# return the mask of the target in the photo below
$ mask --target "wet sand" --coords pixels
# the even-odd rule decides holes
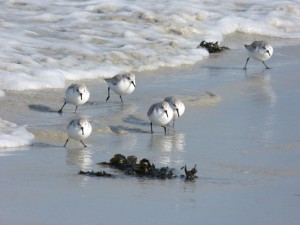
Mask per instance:
[[[265,63],[273,69],[265,70],[262,63],[250,59],[247,72],[242,70],[247,57],[239,37],[235,35],[227,38],[223,44],[233,48],[223,53],[212,55],[202,62],[191,67],[166,68],[156,71],[137,73],[137,89],[133,94],[123,97],[125,103],[121,104],[118,96],[111,94],[110,102],[106,103],[107,87],[103,80],[90,80],[84,81],[90,90],[91,98],[88,104],[79,107],[77,116],[87,116],[92,123],[93,133],[85,142],[88,146],[84,150],[79,142],[69,141],[67,149],[62,147],[66,139],[65,128],[69,121],[75,117],[74,106],[67,105],[62,116],[55,112],[63,105],[63,90],[26,91],[21,95],[17,92],[6,92],[6,96],[0,99],[2,106],[0,110],[1,118],[11,121],[19,125],[27,124],[28,130],[37,135],[33,146],[0,150],[1,224],[28,224],[32,225],[75,224],[133,224],[137,223],[154,224],[258,224],[295,224],[299,223],[300,189],[300,143],[299,132],[300,122],[297,118],[300,112],[299,101],[300,92],[299,59],[300,48],[296,41],[288,43],[287,47],[283,47],[285,40],[272,40],[274,44],[274,56]],[[98,166],[97,162],[108,161],[116,152],[126,155],[136,155],[138,159],[147,158],[158,166],[168,166],[176,169],[179,175],[184,173],[179,169],[185,164],[190,168],[196,164],[199,178],[192,182],[186,182],[182,179],[168,180],[157,180],[127,177],[114,170]],[[176,121],[175,128],[169,127],[168,134],[164,135],[162,127],[154,127],[154,134],[150,134],[150,128],[146,114],[150,105],[170,95],[180,96],[186,105],[186,113]],[[117,174],[117,179],[88,177],[77,175],[79,170],[103,170]],[[251,42],[255,37],[249,37],[245,42]]]

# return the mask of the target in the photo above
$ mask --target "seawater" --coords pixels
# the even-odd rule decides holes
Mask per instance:
[[[283,38],[300,38],[300,3],[296,1],[232,1],[197,1],[193,0],[181,1],[133,1],[129,0],[95,1],[75,1],[65,0],[61,1],[15,0],[1,1],[0,24],[0,97],[5,97],[7,91],[19,91],[21,96],[24,90],[55,88],[64,88],[68,80],[94,79],[109,77],[122,72],[141,72],[147,70],[154,70],[164,67],[175,67],[194,64],[208,57],[208,51],[197,47],[202,40],[222,42],[225,35],[237,32]],[[7,130],[12,128],[2,122],[1,135],[13,135]]]

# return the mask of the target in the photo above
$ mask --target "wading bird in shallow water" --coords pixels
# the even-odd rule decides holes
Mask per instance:
[[[88,120],[84,118],[81,118],[77,119],[71,120],[67,127],[68,138],[65,143],[64,146],[65,148],[69,140],[69,138],[76,140],[78,140],[82,143],[84,147],[88,147],[83,143],[83,140],[87,138],[91,133],[92,131],[92,127]]]
[[[65,101],[63,105],[59,111],[58,112],[58,113],[62,113],[62,111],[66,103],[70,103],[76,105],[75,112],[76,113],[78,106],[83,104],[87,102],[90,96],[90,94],[87,88],[84,84],[71,84],[67,89],[65,95]]]
[[[172,109],[173,109],[173,128],[175,124],[175,119],[176,119],[181,116],[182,116],[185,110],[185,106],[182,101],[182,100],[176,97],[172,96],[168,97],[167,97],[163,100],[166,101],[167,101]]]
[[[264,63],[269,59],[270,59],[273,53],[273,49],[271,45],[268,43],[264,41],[255,41],[250,45],[245,45],[245,47],[249,55],[249,56],[246,61],[246,63],[243,69],[245,70],[247,69],[246,67],[248,62],[250,58],[251,57],[256,60],[260,61],[265,65],[266,69],[271,69]]]
[[[120,75],[120,74],[113,76],[115,77],[105,79],[108,85],[108,97],[106,98],[106,102],[109,100],[110,96],[110,89],[112,89],[116,94],[120,96],[121,102],[123,102],[122,95],[126,95],[131,93],[135,90],[136,84],[135,79],[135,75],[132,73],[127,73],[129,74],[124,74]]]
[[[172,120],[173,116],[173,110],[170,106],[168,102],[164,101],[153,104],[147,112],[147,115],[150,121],[151,131],[151,133],[153,133],[153,129],[152,126],[155,125],[163,126],[165,134],[166,134],[166,125]]]

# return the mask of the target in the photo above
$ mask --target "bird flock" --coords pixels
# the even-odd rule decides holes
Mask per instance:
[[[180,98],[173,96],[169,96],[162,101],[152,104],[147,113],[148,118],[150,122],[151,133],[153,133],[153,125],[159,126],[163,127],[165,136],[167,132],[167,127],[173,120],[173,127],[175,124],[175,120],[183,115],[185,111],[185,106],[183,102]],[[132,94],[136,87],[135,74],[130,72],[130,73],[114,75],[114,77],[105,79],[108,86],[108,95],[106,99],[106,103],[110,97],[110,90],[119,95],[121,102],[123,102],[122,95]],[[81,142],[85,148],[86,146],[83,141],[85,139],[92,133],[92,126],[86,118],[78,118],[70,121],[67,127],[67,131],[68,137],[64,145],[65,148],[70,138]],[[266,69],[271,69],[264,62],[270,59],[273,53],[273,49],[271,45],[264,41],[255,41],[249,45],[244,45],[249,55],[242,70],[246,70],[249,59],[252,58],[263,63]],[[78,106],[86,103],[90,99],[90,94],[87,88],[84,84],[71,84],[66,90],[64,103],[58,113],[62,113],[64,107],[67,103],[75,105],[75,114],[77,111]]]

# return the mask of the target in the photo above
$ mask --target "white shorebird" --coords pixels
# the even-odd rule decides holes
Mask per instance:
[[[113,76],[115,77],[105,79],[108,85],[108,97],[106,98],[106,102],[109,100],[110,96],[110,89],[112,89],[116,94],[120,96],[121,102],[123,102],[122,95],[126,95],[131,93],[135,90],[136,84],[135,79],[135,75],[132,73],[127,73],[129,74],[124,74],[120,75],[120,74]]]
[[[251,57],[256,60],[260,61],[265,65],[266,69],[270,69],[265,63],[272,55],[273,54],[273,50],[272,46],[268,43],[264,41],[255,41],[250,45],[245,45],[245,47],[249,55],[249,56],[246,61],[246,63],[243,69],[246,70],[246,67],[248,62],[250,58]]]
[[[67,89],[65,95],[65,101],[63,105],[59,111],[58,112],[58,113],[62,113],[62,110],[66,104],[66,103],[70,103],[76,105],[75,112],[76,113],[78,105],[81,105],[87,102],[90,96],[90,94],[87,88],[84,84],[71,84]]]
[[[176,119],[181,116],[182,116],[185,110],[185,106],[182,101],[182,100],[176,97],[172,96],[168,97],[167,97],[163,100],[166,101],[167,101],[173,110],[173,128],[175,124],[175,119]]]
[[[83,147],[87,147],[83,142],[83,140],[87,138],[91,133],[92,131],[92,127],[88,120],[84,118],[80,118],[78,119],[74,119],[71,121],[70,122],[67,127],[68,138],[65,143],[64,146],[65,147],[69,140],[69,138],[76,140],[78,140],[85,146]]]
[[[150,121],[151,129],[151,133],[153,133],[153,129],[152,126],[155,125],[163,126],[165,134],[166,134],[166,125],[172,120],[173,116],[173,110],[170,106],[168,102],[164,101],[153,104],[147,112],[147,115]]]

